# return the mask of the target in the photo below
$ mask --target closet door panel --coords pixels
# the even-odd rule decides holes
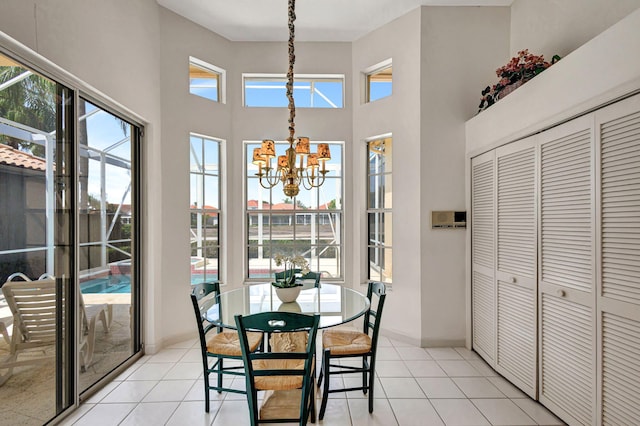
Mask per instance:
[[[473,347],[489,364],[493,365],[495,356],[496,327],[495,322],[495,171],[495,156],[493,151],[472,159],[472,209],[471,222],[472,244],[472,305],[473,327]]]
[[[537,168],[536,139],[533,137],[496,149],[496,166],[497,180],[496,195],[497,265],[496,274],[497,296],[497,338],[496,369],[530,396],[536,396],[536,328],[537,324],[536,311],[537,298],[536,283],[537,268],[536,229],[536,172]]]
[[[557,296],[544,292],[541,296],[541,336],[540,395],[539,400],[569,424],[592,425],[594,398],[594,364],[593,355],[595,343],[593,328],[593,310],[589,307],[571,300],[565,296]]]
[[[540,302],[540,401],[554,408],[554,412],[566,421],[573,424],[592,424],[596,399],[595,316],[595,230],[593,130],[593,114],[572,121],[540,134],[540,236],[539,240]]]
[[[599,158],[597,163],[600,173],[598,183],[598,200],[601,206],[599,220],[600,231],[599,258],[601,271],[598,283],[598,348],[601,361],[598,372],[599,379],[598,410],[601,415],[599,420],[602,425],[636,424],[640,418],[640,314],[640,94],[596,112],[596,126]]]
[[[601,421],[603,425],[637,424],[640,418],[640,357],[640,312],[636,311],[634,315],[624,316],[607,312],[602,312],[601,322],[602,338],[602,390]]]
[[[634,304],[640,306],[640,111],[600,124],[601,155],[601,176],[600,187],[601,191],[602,277],[602,296]]]

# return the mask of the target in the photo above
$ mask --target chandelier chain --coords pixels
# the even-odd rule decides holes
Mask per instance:
[[[270,189],[282,181],[284,194],[288,197],[294,197],[298,195],[301,186],[308,190],[319,187],[324,183],[326,174],[330,172],[326,168],[326,162],[331,159],[329,143],[317,143],[318,152],[310,152],[309,137],[301,137],[295,138],[295,114],[294,87],[294,65],[295,61],[294,38],[295,29],[294,22],[296,18],[295,11],[295,0],[288,0],[288,28],[289,32],[288,45],[288,53],[289,65],[287,73],[286,94],[288,101],[289,118],[288,123],[289,135],[287,139],[289,146],[284,155],[276,155],[275,142],[270,139],[264,139],[260,148],[253,148],[253,164],[258,165],[258,175],[260,185],[266,189]],[[276,165],[272,168],[272,161],[275,157]],[[306,159],[306,167],[304,163]]]
[[[294,40],[295,36],[294,35],[295,31],[294,22],[296,18],[295,11],[295,0],[289,0],[288,7],[288,25],[289,33],[288,44],[289,66],[287,74],[286,95],[288,99],[289,119],[289,136],[288,140],[291,146],[294,142],[295,130],[295,102],[293,96],[294,67],[295,59]]]

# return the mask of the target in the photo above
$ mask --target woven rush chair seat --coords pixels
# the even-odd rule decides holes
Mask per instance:
[[[368,412],[373,413],[376,353],[382,313],[386,295],[386,288],[383,282],[370,282],[367,291],[367,297],[370,303],[370,309],[365,313],[362,332],[351,330],[325,330],[322,337],[323,349],[322,363],[317,383],[320,388],[324,376],[324,382],[321,406],[318,417],[322,421],[326,409],[329,393],[346,392],[357,390],[362,390],[364,394],[368,394]],[[354,374],[361,375],[361,386],[356,386],[330,389],[330,377],[343,374]],[[361,366],[354,366],[347,363],[342,363],[331,362],[335,359],[344,359],[353,358],[360,361]]]
[[[303,380],[303,376],[257,376],[255,379],[255,387],[259,390],[288,390],[301,388]],[[254,371],[265,370],[304,370],[305,364],[304,360],[259,359],[253,361],[253,367]]]
[[[259,413],[259,418],[263,420],[277,420],[283,418],[295,418],[299,416],[300,402],[302,395],[302,389],[292,389],[290,390],[275,390],[266,391],[263,397],[263,401]]]
[[[371,350],[372,341],[370,336],[361,332],[346,330],[328,330],[323,332],[322,339],[323,347],[328,349],[332,355],[353,355],[367,353]]]
[[[228,356],[232,356],[241,357],[242,355],[238,333],[235,331],[224,331],[218,334],[215,334],[207,338],[207,352]],[[258,332],[249,332],[248,335],[249,346],[251,351],[257,350],[262,342],[263,334]]]
[[[305,352],[308,341],[308,332],[281,332],[283,333],[273,333],[269,339],[269,345],[272,352]],[[302,387],[302,376],[260,376],[255,378],[255,384],[257,389],[262,390],[290,390]],[[254,370],[283,370],[281,369],[304,370],[304,360],[261,359],[252,361]],[[313,361],[313,368],[315,371],[315,358]],[[289,397],[293,397],[293,393],[288,393]],[[297,401],[301,400],[299,393]],[[282,398],[283,394],[278,397]]]

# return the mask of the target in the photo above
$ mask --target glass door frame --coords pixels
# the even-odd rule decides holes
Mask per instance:
[[[71,156],[69,186],[66,186],[65,201],[71,203],[70,212],[64,222],[73,233],[67,236],[67,243],[70,253],[69,277],[63,285],[59,279],[57,285],[63,290],[59,297],[60,303],[67,301],[58,320],[58,331],[66,330],[66,335],[56,343],[56,362],[58,367],[64,361],[65,369],[56,368],[56,416],[49,421],[57,422],[77,408],[79,404],[131,365],[143,355],[142,293],[142,230],[145,225],[141,220],[143,198],[141,193],[143,181],[141,170],[144,137],[145,121],[139,116],[114,102],[74,76],[13,39],[0,32],[0,53],[27,68],[56,83],[57,88],[64,87],[70,92],[71,105],[65,105],[64,123],[57,118],[59,124],[63,124],[67,130],[63,143],[67,143],[66,155]],[[131,278],[138,284],[132,287],[131,313],[132,329],[132,354],[128,359],[80,395],[79,388],[79,367],[77,335],[81,332],[78,267],[79,263],[78,241],[78,213],[77,209],[78,195],[78,161],[79,157],[77,107],[80,97],[94,102],[130,124],[134,130],[131,135],[132,151],[131,180],[132,184],[132,215],[137,223],[132,232],[132,260]],[[54,190],[54,196],[58,197],[58,191]],[[66,185],[57,181],[57,185]]]

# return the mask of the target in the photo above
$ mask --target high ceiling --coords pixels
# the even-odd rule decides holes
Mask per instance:
[[[455,6],[509,6],[514,0],[297,0],[296,5],[296,20],[295,25],[296,41],[352,41],[422,5]],[[284,41],[288,38],[287,19],[287,0],[156,0],[159,4],[192,21],[232,41]]]

